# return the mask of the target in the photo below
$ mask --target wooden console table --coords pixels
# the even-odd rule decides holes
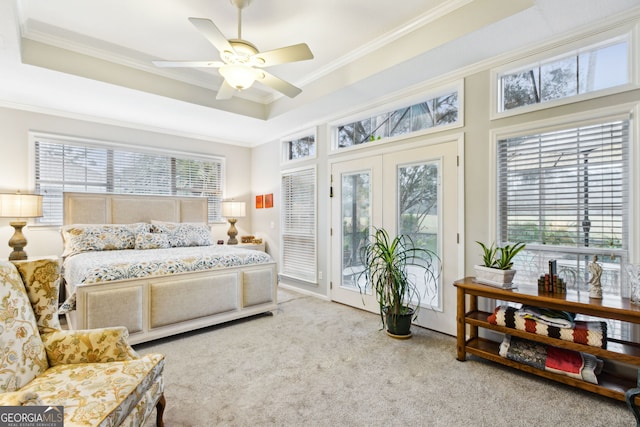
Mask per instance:
[[[623,362],[640,367],[640,344],[633,343],[609,338],[605,349],[561,340],[501,326],[490,324],[487,319],[491,313],[478,310],[478,296],[492,299],[573,312],[605,319],[613,319],[640,324],[640,306],[630,304],[629,299],[617,297],[606,297],[601,300],[589,298],[587,292],[579,294],[570,291],[566,294],[539,293],[536,286],[520,286],[516,289],[510,290],[489,286],[474,282],[472,276],[453,283],[457,288],[457,359],[464,362],[467,353],[546,378],[605,396],[624,401],[626,390],[639,386],[635,379],[623,378],[604,372],[598,376],[599,384],[594,384],[522,364],[499,355],[499,342],[478,336],[479,327],[542,343],[592,354],[604,359]],[[640,398],[636,398],[636,404],[640,404]],[[469,324],[469,332],[467,337],[466,330]],[[466,301],[469,295],[468,308]]]

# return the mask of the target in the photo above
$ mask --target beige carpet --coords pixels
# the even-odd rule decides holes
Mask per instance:
[[[455,359],[455,338],[414,327],[412,340],[394,340],[379,330],[379,319],[376,315],[292,292],[279,290],[279,309],[275,316],[262,316],[136,346],[139,353],[160,352],[166,355],[165,379],[167,404],[165,420],[167,426],[391,426],[410,425],[435,426],[635,426],[635,420],[624,403],[561,385],[477,359],[459,362]]]

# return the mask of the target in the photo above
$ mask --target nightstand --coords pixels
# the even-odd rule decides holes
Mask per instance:
[[[239,243],[237,246],[242,248],[256,250],[264,252],[266,251],[265,243],[261,243]]]

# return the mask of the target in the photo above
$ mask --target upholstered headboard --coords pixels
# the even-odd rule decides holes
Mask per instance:
[[[208,209],[207,198],[203,197],[171,196],[159,196],[95,193],[64,193],[63,197],[64,219],[64,224],[127,224],[139,222],[151,222],[152,220],[174,222],[208,222]]]

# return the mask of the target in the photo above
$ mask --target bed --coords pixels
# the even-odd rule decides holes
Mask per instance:
[[[142,196],[93,193],[64,193],[64,225],[61,230],[64,246],[62,269],[67,298],[61,309],[71,330],[123,325],[128,328],[132,345],[275,310],[277,306],[277,279],[276,264],[268,254],[236,246],[211,244],[207,220],[207,199],[197,197]]]

